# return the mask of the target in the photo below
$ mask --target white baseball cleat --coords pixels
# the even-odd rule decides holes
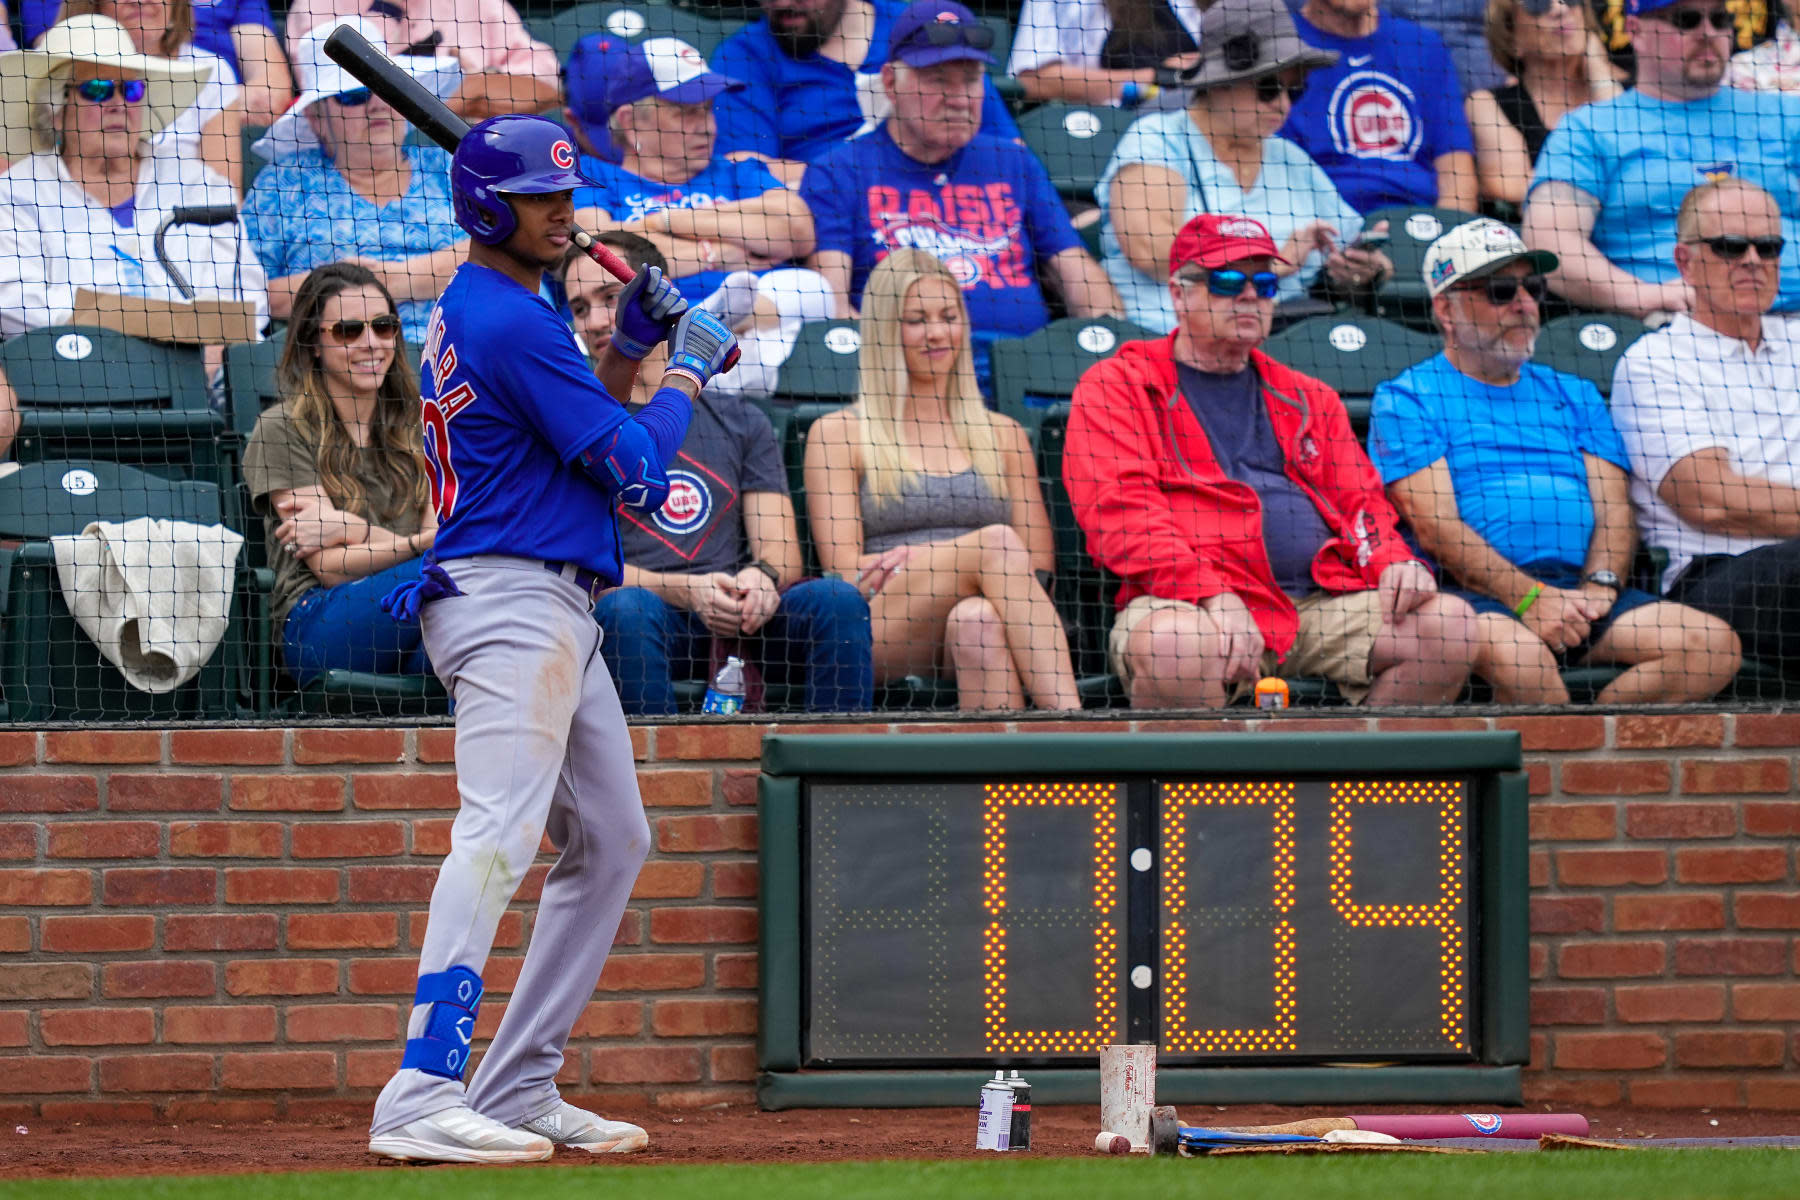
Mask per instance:
[[[591,1154],[619,1154],[635,1152],[648,1146],[648,1134],[644,1129],[628,1122],[612,1121],[560,1100],[558,1107],[543,1115],[523,1123],[515,1128],[520,1131],[538,1135],[557,1145],[583,1150]]]
[[[466,1163],[514,1163],[544,1161],[552,1157],[555,1147],[550,1141],[529,1131],[512,1129],[463,1105],[429,1115],[370,1139],[369,1149],[374,1155],[406,1161]]]

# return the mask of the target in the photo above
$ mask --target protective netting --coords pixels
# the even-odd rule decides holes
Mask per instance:
[[[970,10],[952,0],[764,0],[763,8],[600,1],[516,9],[498,0],[218,0],[23,0],[0,62],[0,472],[0,710],[7,721],[443,714],[448,704],[418,618],[394,620],[380,602],[436,559],[439,536],[485,504],[489,553],[541,562],[589,592],[627,715],[693,713],[716,682],[752,712],[1215,706],[1231,703],[1534,704],[1780,700],[1800,660],[1800,325],[1800,259],[1784,234],[1800,211],[1800,33],[1766,0],[1027,0]],[[588,515],[542,511],[547,473],[585,470],[559,432],[614,402],[533,367],[579,355],[634,409],[659,391],[667,351],[610,376],[621,283],[578,250],[553,264],[571,215],[640,272],[656,266],[736,332],[743,360],[699,396],[659,510],[607,509],[598,475]],[[563,124],[584,185],[562,202],[460,194],[450,158],[324,52],[326,35],[347,23],[466,120],[539,112]],[[432,337],[434,305],[471,256],[458,196],[524,262],[523,219],[568,343],[515,346],[520,370],[460,398],[437,394],[453,367]],[[467,407],[498,409],[516,426],[518,455],[457,433]],[[592,545],[551,555],[543,529],[589,520]]]

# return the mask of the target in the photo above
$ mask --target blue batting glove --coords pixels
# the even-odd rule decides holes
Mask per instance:
[[[670,356],[666,372],[686,374],[702,387],[714,376],[730,370],[738,362],[739,352],[735,335],[711,312],[695,308],[683,316],[669,338]]]
[[[674,284],[665,278],[661,268],[652,266],[639,272],[633,280],[622,289],[617,301],[611,344],[622,354],[635,361],[641,361],[649,351],[668,337],[671,329],[687,311],[688,305]]]

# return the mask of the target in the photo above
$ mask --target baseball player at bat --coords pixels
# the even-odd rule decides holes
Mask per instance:
[[[567,133],[541,118],[512,115],[481,121],[457,147],[450,170],[455,216],[474,241],[430,317],[422,367],[424,441],[438,532],[432,562],[383,603],[397,618],[417,614],[431,661],[454,700],[460,809],[432,896],[404,1058],[376,1102],[369,1150],[395,1159],[480,1163],[542,1160],[560,1144],[593,1153],[626,1153],[646,1146],[647,1132],[564,1103],[555,1084],[569,1031],[589,1002],[649,843],[627,728],[600,650],[593,600],[623,575],[614,515],[620,506],[654,513],[667,495],[666,467],[683,441],[696,392],[731,361],[734,338],[710,313],[687,310],[676,289],[653,268],[638,275],[619,296],[615,329],[596,375],[539,287],[570,245],[572,190],[583,183]],[[482,974],[501,915],[524,879],[546,831],[559,855],[545,882],[530,947],[503,1019],[468,1089],[462,1084],[483,989]],[[670,353],[659,391],[633,415],[623,407],[645,353],[667,339]]]

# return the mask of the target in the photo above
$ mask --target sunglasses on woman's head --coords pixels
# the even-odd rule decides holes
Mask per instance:
[[[1727,261],[1738,261],[1754,246],[1759,259],[1766,262],[1779,261],[1786,240],[1781,236],[1748,237],[1741,235],[1722,235],[1714,237],[1691,239],[1687,244],[1704,244],[1721,259]]]
[[[906,40],[910,43],[922,41],[934,47],[961,45],[984,51],[992,47],[995,40],[995,31],[984,23],[967,23],[960,21],[940,21],[927,24],[914,31]]]
[[[384,314],[366,322],[359,319],[338,320],[325,328],[328,333],[338,344],[347,345],[353,343],[361,338],[365,328],[372,330],[377,339],[385,342],[395,340],[401,329],[401,322],[395,314]]]
[[[1695,9],[1676,9],[1643,14],[1648,18],[1659,21],[1680,32],[1686,33],[1696,30],[1704,23],[1709,23],[1714,31],[1727,31],[1735,28],[1735,18],[1729,10],[1720,8],[1705,12]]]
[[[364,106],[369,103],[373,95],[369,88],[363,87],[353,89],[336,94],[334,98],[339,105],[347,108]]]
[[[71,85],[71,90],[84,101],[95,104],[102,104],[111,100],[116,93],[121,94],[127,103],[134,104],[142,102],[146,94],[147,85],[145,80],[133,80],[119,81],[94,79]]]
[[[1534,301],[1542,301],[1547,293],[1547,280],[1543,274],[1531,274],[1524,276],[1491,276],[1475,284],[1454,289],[1461,292],[1483,294],[1492,305],[1501,306],[1512,303],[1522,287]]]
[[[1249,273],[1234,269],[1210,269],[1202,276],[1182,276],[1179,281],[1191,285],[1204,282],[1212,294],[1227,298],[1235,298],[1243,292],[1246,283],[1253,284],[1256,296],[1262,299],[1273,299],[1277,294],[1280,284],[1280,277],[1272,271]]]
[[[1266,75],[1256,80],[1257,99],[1260,103],[1269,104],[1275,102],[1284,92],[1291,104],[1297,104],[1305,90],[1304,85],[1284,85],[1278,76]]]

